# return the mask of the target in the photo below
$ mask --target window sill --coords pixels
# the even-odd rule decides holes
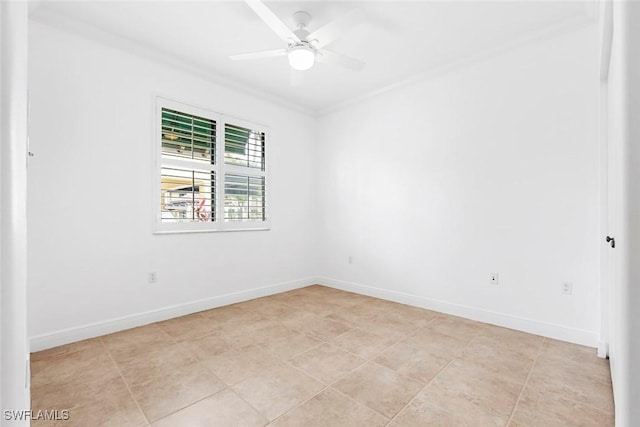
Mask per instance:
[[[179,234],[209,233],[223,233],[232,232],[255,231],[268,231],[272,228],[269,226],[265,226],[263,227],[255,227],[239,228],[217,229],[202,229],[180,230],[154,230],[152,234],[156,235]]]

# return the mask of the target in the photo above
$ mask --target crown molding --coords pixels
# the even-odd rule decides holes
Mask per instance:
[[[482,50],[455,60],[449,61],[400,81],[366,93],[362,95],[326,108],[316,110],[317,117],[325,116],[360,104],[391,91],[411,86],[446,75],[468,66],[486,61],[493,58],[529,45],[535,44],[562,36],[566,34],[572,33],[597,23],[597,11],[589,4],[585,4],[583,14],[574,17],[546,27],[537,31],[490,48]]]
[[[394,90],[414,85],[437,78],[473,64],[480,63],[525,46],[549,40],[597,24],[598,18],[598,3],[585,1],[582,13],[526,35],[454,60],[445,62],[405,79],[365,93],[345,101],[321,108],[310,108],[282,97],[274,93],[266,92],[221,74],[207,67],[178,60],[170,52],[132,41],[124,37],[94,27],[86,23],[40,6],[42,2],[33,1],[30,19],[41,24],[72,33],[113,48],[127,52],[148,60],[152,60],[199,77],[213,84],[227,87],[237,91],[314,118],[319,118],[357,105]]]
[[[303,106],[275,94],[263,91],[246,84],[225,76],[205,66],[181,61],[169,52],[136,42],[121,36],[95,27],[81,21],[43,7],[34,7],[30,16],[30,20],[52,28],[70,33],[115,49],[132,54],[144,59],[153,61],[196,76],[213,84],[226,87],[245,94],[311,117],[315,117],[317,111]]]

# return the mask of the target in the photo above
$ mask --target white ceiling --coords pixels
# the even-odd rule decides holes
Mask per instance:
[[[248,61],[230,61],[228,55],[285,47],[281,41],[243,1],[142,1],[136,2],[100,1],[42,1],[31,8],[32,19],[63,27],[86,28],[117,35],[119,40],[132,41],[134,45],[173,59],[210,75],[213,80],[234,82],[239,85],[297,105],[307,110],[320,112],[391,86],[489,53],[591,21],[593,2],[521,1],[440,1],[374,1],[364,2],[342,1],[266,1],[267,6],[289,26],[294,29],[293,12],[304,9],[314,18],[309,26],[311,31],[355,8],[361,8],[365,21],[326,48],[352,56],[365,62],[365,68],[358,72],[318,63],[304,75],[300,86],[290,86],[288,62],[285,57]]]

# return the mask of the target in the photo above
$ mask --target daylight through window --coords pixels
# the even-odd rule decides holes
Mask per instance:
[[[164,100],[158,104],[160,157],[159,161],[160,195],[157,231],[208,231],[268,228],[266,198],[267,183],[265,155],[266,133],[262,127],[229,117]],[[219,139],[225,143],[218,144]]]

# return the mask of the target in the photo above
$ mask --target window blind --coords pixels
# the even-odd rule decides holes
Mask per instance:
[[[265,178],[261,176],[250,176],[235,174],[225,174],[224,216],[225,221],[264,221],[266,218],[265,205]]]
[[[165,108],[162,108],[162,154],[168,156],[192,159],[215,164],[216,122],[212,120],[188,114]]]
[[[198,170],[163,167],[161,171],[161,219],[163,223],[178,222],[198,222],[215,221],[215,211],[214,207],[216,178],[215,172]]]
[[[265,171],[265,133],[253,130],[236,125],[225,123],[225,163],[258,169]]]
[[[156,167],[159,186],[154,199],[156,224],[155,230],[159,233],[170,232],[200,232],[234,230],[269,229],[270,223],[267,219],[267,192],[270,185],[266,168],[266,149],[268,128],[258,124],[230,117],[194,106],[158,97],[156,105]]]
[[[210,119],[162,107],[161,114],[161,155],[162,153],[160,215],[162,223],[199,222],[215,221],[215,191],[216,179],[214,167],[216,158],[216,122]]]

